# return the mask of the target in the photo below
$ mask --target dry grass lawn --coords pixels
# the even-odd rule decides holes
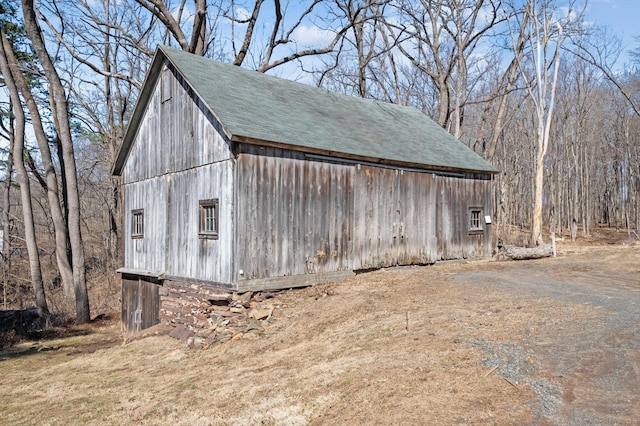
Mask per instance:
[[[481,348],[483,342],[506,345],[526,341],[565,322],[580,323],[603,315],[602,310],[582,303],[568,303],[551,298],[506,291],[489,283],[454,283],[451,277],[460,272],[509,269],[513,263],[471,262],[384,270],[363,274],[345,282],[280,293],[274,301],[276,320],[262,336],[216,344],[204,350],[187,349],[184,343],[163,335],[154,335],[123,344],[118,321],[114,319],[98,323],[85,330],[89,334],[36,342],[25,342],[0,352],[0,424],[172,424],[177,425],[246,424],[308,425],[316,424],[540,424],[538,397],[528,384],[510,380],[487,365],[487,355]],[[537,359],[525,355],[516,361],[536,374]],[[634,250],[635,262],[639,257],[636,249],[617,246],[616,250]]]

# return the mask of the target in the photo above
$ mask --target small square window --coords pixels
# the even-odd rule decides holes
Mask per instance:
[[[482,221],[481,223],[482,213],[482,209],[475,207],[471,207],[469,210],[469,233],[479,233],[483,232]]]
[[[144,234],[144,214],[143,209],[138,209],[136,210],[132,210],[131,227],[131,238],[143,238]]]
[[[205,239],[218,239],[218,226],[219,224],[218,217],[219,204],[218,199],[211,199],[207,200],[200,200],[199,205],[199,237]]]

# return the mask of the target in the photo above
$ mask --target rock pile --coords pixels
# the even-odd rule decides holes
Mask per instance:
[[[160,291],[160,321],[175,326],[169,335],[175,338],[186,341],[190,347],[204,347],[216,342],[254,338],[263,333],[265,327],[275,322],[274,312],[279,306],[274,298],[275,293],[255,293],[249,292],[240,294],[228,292],[195,283],[171,281],[165,281]]]

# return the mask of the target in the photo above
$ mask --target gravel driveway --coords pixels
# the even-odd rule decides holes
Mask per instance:
[[[596,249],[584,249],[580,256],[517,263],[513,261],[501,271],[471,271],[453,275],[454,281],[467,284],[481,282],[522,296],[545,297],[568,303],[581,303],[594,309],[594,318],[578,324],[567,321],[561,324],[532,330],[530,338],[516,344],[500,345],[483,341],[474,342],[486,355],[485,366],[496,368],[498,374],[516,383],[527,383],[539,397],[535,408],[537,424],[572,425],[638,425],[640,417],[640,267],[637,263],[638,247],[622,247],[618,250],[600,251]]]

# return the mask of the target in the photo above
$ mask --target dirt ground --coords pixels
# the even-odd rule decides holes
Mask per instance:
[[[276,321],[262,334],[194,350],[165,335],[153,335],[123,344],[117,319],[105,320],[55,339],[26,342],[0,350],[0,424],[174,424],[178,425],[247,424],[305,425],[314,424],[637,425],[640,414],[640,246],[616,244],[583,246],[561,243],[559,258],[516,262],[475,261],[438,264],[434,266],[393,268],[362,274],[344,282],[281,293],[274,299]]]

